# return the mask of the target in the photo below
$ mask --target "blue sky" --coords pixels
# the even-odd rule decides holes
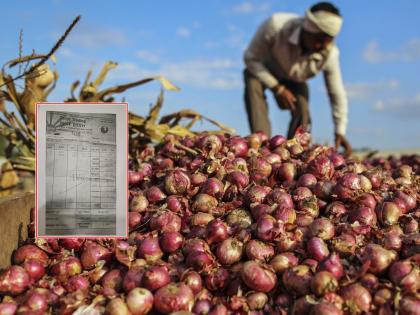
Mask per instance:
[[[3,63],[17,57],[19,31],[23,28],[23,50],[27,55],[34,49],[39,53],[48,51],[75,16],[82,14],[82,19],[56,55],[60,78],[56,89],[50,97],[49,101],[60,101],[69,96],[70,83],[83,79],[90,67],[97,73],[106,60],[118,61],[119,65],[109,76],[103,87],[137,80],[153,74],[162,74],[179,86],[181,92],[166,92],[163,114],[186,108],[190,108],[235,128],[241,136],[249,133],[243,102],[242,63],[243,52],[259,24],[273,13],[282,11],[302,14],[314,1],[246,1],[198,0],[170,1],[53,1],[9,1],[2,6],[3,26],[0,31],[2,42],[0,56]],[[341,53],[341,67],[349,99],[349,114],[348,137],[355,148],[396,149],[420,147],[420,21],[418,16],[420,1],[399,1],[385,0],[379,1],[334,1],[344,16],[343,28],[337,40]],[[321,76],[310,81],[313,130],[315,140],[322,143],[331,142],[333,137],[331,113],[322,78]],[[157,82],[124,93],[131,110],[144,115],[157,97],[160,88]],[[278,109],[269,96],[273,134],[286,134],[290,113]],[[209,128],[205,123],[198,127]]]

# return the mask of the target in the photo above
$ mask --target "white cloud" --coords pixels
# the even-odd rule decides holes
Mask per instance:
[[[413,97],[409,98],[399,98],[388,100],[378,100],[373,106],[373,110],[377,112],[388,113],[405,118],[418,119],[420,118],[420,92]]]
[[[231,12],[235,14],[247,14],[259,12],[264,12],[269,10],[270,8],[270,4],[266,3],[254,4],[249,1],[245,1],[235,6],[231,9]]]
[[[75,30],[69,37],[68,42],[82,47],[89,48],[97,48],[102,46],[106,46],[110,47],[115,46],[124,46],[128,41],[126,36],[122,30],[116,28],[96,27],[84,26],[86,27],[76,28]]]
[[[161,64],[153,69],[142,69],[133,63],[120,63],[118,67],[109,75],[110,79],[124,82],[138,80],[145,77],[160,74],[166,77],[182,88],[185,85],[202,88],[218,89],[225,90],[238,89],[241,85],[240,64],[228,59],[212,59],[208,60],[200,59],[195,60],[190,60],[179,62],[173,62]]]
[[[179,29],[178,27],[177,34],[179,37],[186,38],[190,37],[191,33],[191,32],[188,28],[184,27],[180,27]]]
[[[143,60],[148,62],[151,63],[157,63],[159,62],[159,58],[158,54],[155,53],[147,50],[140,50],[136,52],[136,56]]]
[[[377,94],[386,90],[396,90],[399,86],[399,82],[396,80],[390,80],[386,81],[370,82],[350,83],[346,83],[345,85],[348,97],[355,100],[363,100],[368,99],[373,96]]]
[[[373,41],[368,44],[363,53],[363,57],[367,62],[372,63],[376,63],[396,61],[410,62],[420,60],[420,38],[415,38],[410,40],[403,44],[400,48],[393,50],[387,50],[389,51],[382,50],[377,42]]]

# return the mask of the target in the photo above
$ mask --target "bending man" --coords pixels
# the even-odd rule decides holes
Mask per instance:
[[[244,54],[244,59],[246,66],[244,73],[245,89],[245,101],[251,132],[264,131],[269,137],[271,133],[271,126],[268,114],[268,107],[265,97],[265,89],[271,90],[280,108],[291,110],[291,119],[288,132],[288,138],[292,138],[297,128],[301,125],[310,131],[311,121],[308,107],[309,91],[306,81],[322,71],[331,104],[335,133],[335,147],[344,147],[347,155],[351,154],[351,147],[345,137],[347,122],[347,97],[342,81],[339,60],[339,51],[335,44],[334,40],[341,28],[342,18],[338,9],[330,3],[322,2],[312,6],[303,17],[288,13],[275,13],[260,26]]]

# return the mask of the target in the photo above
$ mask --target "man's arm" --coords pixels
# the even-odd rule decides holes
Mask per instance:
[[[348,120],[348,102],[346,93],[342,79],[339,58],[339,51],[335,46],[331,52],[324,70],[324,78],[332,109],[332,114],[334,123],[335,139],[336,147],[343,146],[345,149],[347,155],[350,155],[352,150],[350,145],[346,140],[345,136]]]
[[[279,83],[277,79],[272,75],[263,62],[267,57],[270,53],[270,48],[273,43],[273,38],[276,32],[273,26],[272,18],[268,18],[259,28],[253,38],[250,44],[246,50],[244,54],[244,61],[246,66],[248,70],[262,82],[267,88],[272,89],[276,87]]]

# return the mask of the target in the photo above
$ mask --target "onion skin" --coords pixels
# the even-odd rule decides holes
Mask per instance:
[[[275,273],[265,266],[258,263],[254,261],[247,261],[243,266],[241,273],[241,278],[248,287],[254,290],[267,293],[271,291],[275,287],[277,280]]]
[[[170,195],[180,195],[185,193],[189,190],[191,185],[191,181],[188,175],[183,171],[178,169],[171,172],[165,177],[164,184],[166,192]]]
[[[217,268],[209,273],[205,278],[206,287],[211,291],[215,291],[220,292],[227,286],[228,282],[229,274],[227,270],[223,268]]]
[[[93,269],[98,261],[101,260],[109,261],[110,259],[110,252],[105,248],[95,243],[92,243],[85,248],[82,253],[81,256],[80,260],[82,265],[84,269],[88,270]]]
[[[152,309],[154,300],[153,294],[145,288],[135,288],[129,292],[126,298],[127,307],[133,315],[144,315],[148,313]]]
[[[28,274],[24,268],[16,265],[13,265],[5,269],[0,272],[0,294],[5,295],[10,295],[14,296],[23,293],[28,287],[30,283],[30,278]]]
[[[246,245],[245,249],[248,259],[253,260],[265,261],[269,260],[273,255],[274,257],[274,248],[270,245],[260,241],[256,240],[250,240]]]
[[[155,309],[161,313],[166,314],[179,311],[190,311],[194,304],[194,295],[191,289],[186,285],[182,283],[171,283],[157,290],[154,296],[154,305]]]

